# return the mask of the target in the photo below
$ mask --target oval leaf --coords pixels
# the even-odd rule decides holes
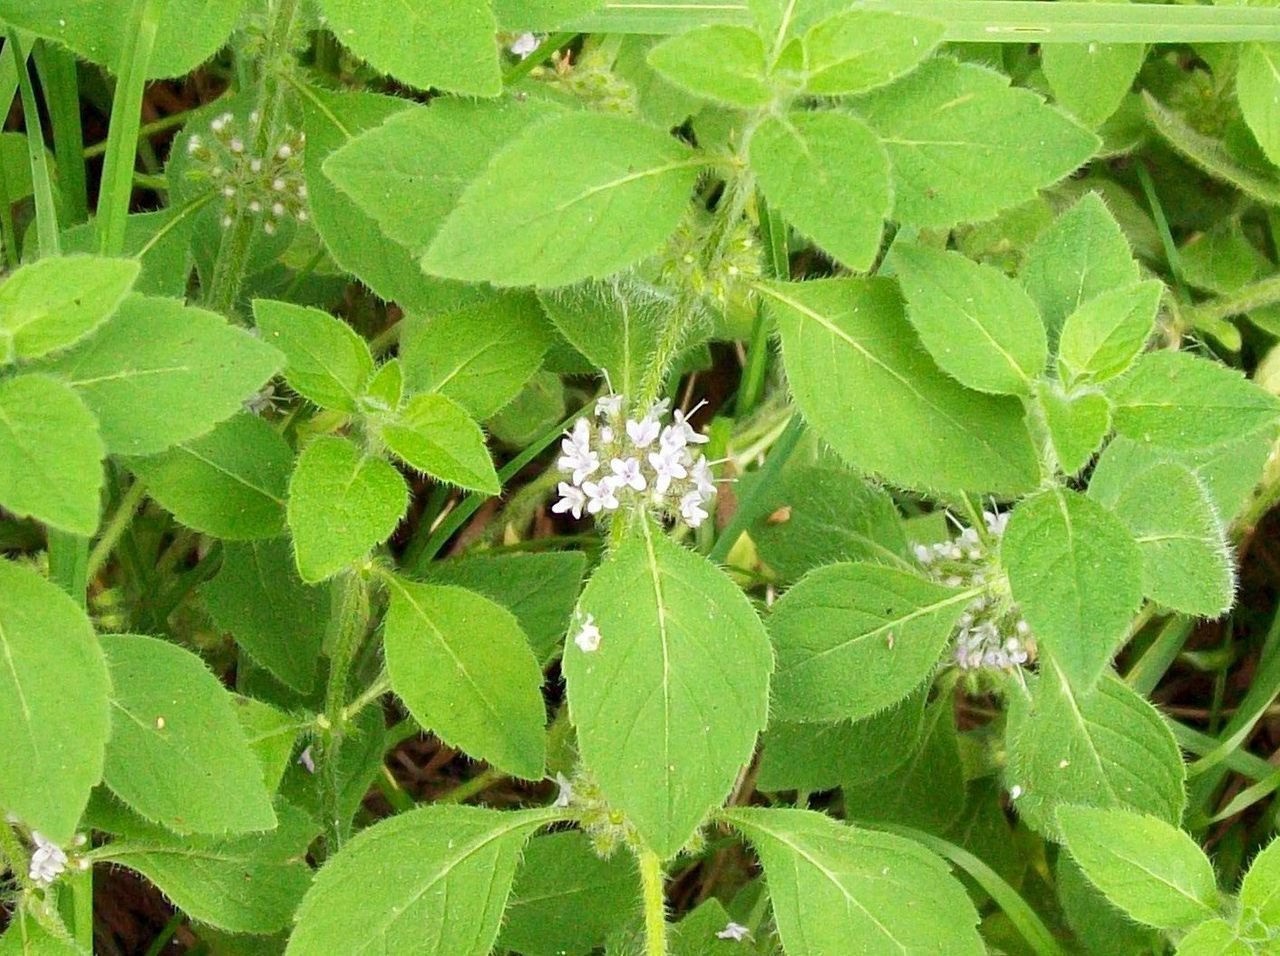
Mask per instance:
[[[140,271],[140,264],[134,259],[114,259],[89,256],[47,257],[17,269],[0,287],[0,364],[20,359],[33,359],[74,344],[112,314],[131,289]]]
[[[429,393],[416,396],[389,422],[383,425],[381,434],[389,449],[407,464],[438,479],[466,489],[493,495],[500,493],[501,486],[488,452],[483,432],[457,403],[441,394]]]

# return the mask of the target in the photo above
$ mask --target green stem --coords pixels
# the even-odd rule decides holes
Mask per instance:
[[[761,300],[757,305],[748,352],[748,359],[735,405],[735,414],[739,419],[750,413],[759,403],[763,395],[769,356],[769,324],[767,311]],[[769,207],[762,194],[757,200],[759,209],[760,227],[767,255],[765,261],[767,274],[776,279],[789,277],[789,256],[786,224],[776,210]]]
[[[72,922],[71,930],[75,940],[81,949],[88,953],[93,953],[94,946],[93,868],[90,867],[82,871],[77,870],[69,874],[66,878],[71,890]]]
[[[103,530],[101,535],[88,556],[85,576],[87,581],[93,580],[101,570],[132,521],[146,494],[146,484],[140,479],[136,479],[121,499],[119,504]]]
[[[645,956],[667,956],[668,951],[667,942],[666,911],[664,877],[661,860],[653,851],[645,848],[637,850],[640,875],[642,883],[645,931]]]
[[[0,820],[0,873],[7,866],[14,878],[24,890],[30,891],[36,888],[29,878],[29,856],[18,840],[9,824]]]
[[[738,508],[729,524],[717,540],[709,555],[710,560],[717,563],[724,562],[736,541],[757,516],[758,505],[780,474],[783,466],[794,451],[804,432],[804,425],[799,415],[795,413],[774,446],[752,485],[751,492],[739,502]]]
[[[88,217],[88,203],[82,126],[80,111],[77,63],[75,55],[64,47],[42,40],[36,46],[33,53],[41,79],[51,123],[58,177],[68,221],[74,223],[84,222]]]
[[[301,0],[276,0],[262,61],[263,67],[257,110],[258,121],[252,135],[253,148],[257,156],[265,156],[279,134],[283,119],[286,78],[290,69],[289,51]],[[228,314],[234,310],[244,280],[252,244],[257,216],[249,210],[247,204],[237,200],[231,211],[231,224],[224,230],[221,244],[206,297],[206,304],[215,311]]]
[[[57,216],[45,153],[43,137],[35,95],[17,31],[11,28],[8,32],[8,44],[18,67],[19,87],[23,111],[36,214],[37,233],[40,256],[57,256],[60,251]]]
[[[141,113],[147,73],[164,4],[161,0],[134,0],[125,32],[113,102],[98,203],[98,221],[100,250],[103,255],[120,255],[124,250],[126,224],[131,201]]]
[[[1280,272],[1261,280],[1251,283],[1228,295],[1208,301],[1186,311],[1192,322],[1222,320],[1280,302]]]
[[[432,802],[438,804],[460,804],[468,801],[484,791],[506,779],[508,775],[496,769],[490,768],[467,780],[448,791],[434,798]]]
[[[348,723],[358,715],[366,707],[376,702],[392,688],[391,681],[388,673],[384,669],[372,684],[349,704],[342,709],[342,723]]]
[[[203,104],[197,108],[177,112],[138,127],[138,142],[183,125],[193,114],[201,110],[214,110],[219,101],[215,100]],[[83,158],[87,160],[105,154],[110,140],[96,143],[83,148]]]
[[[147,950],[145,956],[160,956],[173,938],[177,931],[186,920],[185,914],[179,912],[174,914],[153,940]]]
[[[336,853],[345,842],[348,834],[348,824],[340,813],[342,785],[339,776],[339,764],[346,724],[346,694],[351,672],[368,629],[370,606],[370,588],[368,579],[360,572],[351,570],[336,580],[338,611],[333,620],[334,633],[330,658],[330,672],[326,692],[323,726],[324,736],[320,754],[329,854]]]
[[[20,262],[18,251],[17,233],[12,211],[12,203],[10,197],[10,191],[5,164],[0,163],[0,243],[3,247],[5,265],[11,270],[17,268]]]

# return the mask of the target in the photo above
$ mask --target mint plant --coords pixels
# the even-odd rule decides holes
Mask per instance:
[[[354,1],[0,0],[0,83],[22,123],[0,134],[0,631],[0,954],[89,952],[543,954],[1271,954],[1280,944],[1275,751],[1280,639],[1271,586],[1280,429],[1280,239],[1280,18],[1272,8],[922,0],[624,4],[594,0]],[[137,938],[118,938],[106,906],[166,914]]]

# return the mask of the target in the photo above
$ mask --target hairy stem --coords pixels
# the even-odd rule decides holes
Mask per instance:
[[[667,939],[664,875],[660,858],[652,851],[646,848],[637,851],[639,867],[642,882],[645,930],[645,956],[668,956]]]
[[[1205,302],[1186,312],[1194,320],[1222,320],[1280,302],[1280,273],[1249,284],[1228,295]]]
[[[330,854],[337,852],[346,840],[348,827],[340,812],[341,792],[339,761],[346,725],[346,693],[351,672],[368,629],[370,609],[369,580],[358,571],[348,571],[336,581],[338,609],[335,616],[329,679],[327,684],[321,753],[321,778],[323,782],[326,824]]]
[[[287,73],[290,68],[289,49],[301,0],[276,0],[262,61],[263,67],[257,109],[257,122],[252,132],[252,148],[257,156],[264,156],[280,132],[287,81]],[[245,276],[254,233],[256,216],[243,201],[237,200],[230,212],[231,223],[225,229],[205,301],[212,310],[226,314],[232,311],[238,299]]]

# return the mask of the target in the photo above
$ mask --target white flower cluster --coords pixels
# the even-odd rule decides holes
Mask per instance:
[[[531,32],[525,32],[516,37],[509,47],[511,53],[517,56],[522,60],[526,59],[530,55],[537,49],[541,42],[538,36]]]
[[[64,850],[44,837],[40,832],[32,830],[31,836],[36,848],[31,858],[29,870],[29,879],[38,885],[44,887],[51,885],[66,869],[68,858]]]
[[[263,231],[271,236],[288,217],[303,223],[308,220],[307,192],[302,160],[306,134],[291,129],[263,155],[254,155],[252,137],[260,118],[256,111],[249,118],[248,129],[243,129],[235,114],[224,112],[211,121],[208,135],[192,134],[187,141],[187,153],[195,163],[193,176],[209,180],[216,189],[223,203],[222,226],[227,229],[235,221],[233,213],[238,209],[254,217],[260,217]]]
[[[970,603],[958,620],[953,652],[955,665],[964,671],[993,670],[1008,671],[1027,663],[1035,648],[1029,625],[1022,617],[1016,602],[989,591]],[[929,546],[917,545],[914,554],[938,581],[952,587],[987,585],[993,581],[992,558],[976,529],[966,527],[958,538]],[[1007,526],[1008,513],[983,512],[989,537],[999,539]]]
[[[551,510],[580,518],[584,511],[592,516],[615,511],[626,505],[651,507],[667,515],[678,516],[693,528],[709,517],[705,506],[714,498],[716,490],[708,461],[693,448],[710,440],[692,428],[688,421],[697,408],[686,414],[677,409],[668,425],[661,424],[670,406],[666,400],[653,404],[642,418],[624,418],[624,397],[611,394],[600,399],[596,405],[597,428],[585,417],[578,420],[562,442],[562,454],[556,466],[570,478],[558,484],[559,499]]]

